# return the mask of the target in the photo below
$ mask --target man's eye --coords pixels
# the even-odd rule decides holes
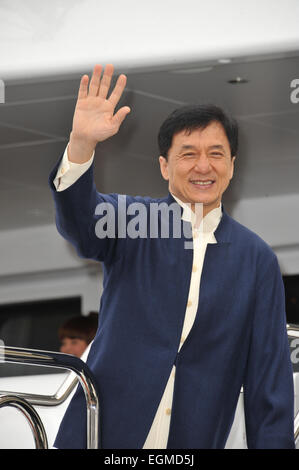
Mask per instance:
[[[222,156],[223,154],[219,152],[214,152],[210,155],[217,156]]]

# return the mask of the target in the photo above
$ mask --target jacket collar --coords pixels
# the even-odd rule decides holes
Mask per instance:
[[[231,234],[232,228],[231,224],[233,219],[229,216],[224,207],[223,203],[221,202],[222,215],[219,223],[215,231],[214,230],[214,235],[217,242],[218,243],[230,243],[231,241]],[[173,194],[169,193],[166,199],[168,205],[172,204],[173,203],[178,203],[172,195]],[[184,210],[183,206],[179,204],[181,209],[181,215],[183,219]]]

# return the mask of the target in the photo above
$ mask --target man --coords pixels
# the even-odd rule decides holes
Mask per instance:
[[[88,76],[82,76],[68,148],[62,159],[54,169],[50,177],[56,208],[56,221],[59,232],[76,246],[79,255],[101,261],[104,269],[104,290],[101,300],[99,327],[88,357],[88,363],[97,379],[100,404],[100,445],[105,448],[224,448],[231,427],[240,390],[243,385],[248,448],[294,448],[293,427],[293,382],[286,328],[283,284],[276,256],[268,245],[255,234],[232,219],[224,210],[221,199],[233,175],[238,139],[236,123],[215,106],[194,106],[175,111],[161,126],[159,137],[161,174],[169,183],[169,195],[159,200],[127,196],[125,202],[127,227],[134,225],[133,210],[137,204],[144,209],[143,215],[150,224],[136,236],[128,230],[124,236],[124,222],[120,217],[120,200],[117,194],[104,195],[96,191],[93,180],[93,154],[96,145],[115,134],[130,110],[127,105],[114,112],[126,84],[126,77],[121,74],[111,95],[107,98],[113,71],[112,65],[107,65],[101,79],[102,66],[96,65],[88,88]],[[63,420],[54,446],[61,448],[81,448],[85,446],[84,396],[78,389]],[[181,236],[177,235],[176,211],[160,212],[155,223],[151,217],[153,206],[158,204],[169,209],[179,208]],[[108,217],[102,225],[104,213],[98,207],[104,204],[115,211],[116,218]],[[103,236],[104,224],[113,225],[112,236]],[[168,236],[160,235],[167,224]],[[159,236],[151,236],[158,225]]]

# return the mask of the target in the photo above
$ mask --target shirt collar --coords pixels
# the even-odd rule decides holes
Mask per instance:
[[[190,203],[186,203],[181,200],[171,193],[172,196],[176,201],[183,209],[182,216],[182,220],[191,223],[193,229],[196,229],[203,232],[208,233],[213,233],[216,229],[221,219],[222,215],[222,203],[217,207],[209,212],[203,219],[200,224],[199,227],[195,227],[195,222],[196,220],[195,213],[192,211]]]

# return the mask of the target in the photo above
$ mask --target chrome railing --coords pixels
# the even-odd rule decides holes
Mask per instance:
[[[74,372],[70,372],[66,377],[55,393],[50,395],[42,394],[38,394],[22,392],[18,392],[18,396],[24,399],[33,405],[38,406],[57,406],[63,403],[70,395],[78,384],[79,380],[77,376]],[[8,393],[13,395],[14,391],[4,391],[0,390],[0,396]]]
[[[21,411],[27,420],[30,426],[33,436],[36,448],[37,449],[48,449],[48,443],[46,433],[44,427],[40,418],[38,414],[34,408],[25,400],[17,396],[13,395],[7,395],[5,396],[0,396],[0,408],[7,407],[5,406],[13,407]]]
[[[43,395],[30,393],[18,392],[19,397],[23,398],[31,404],[38,406],[56,406],[62,404],[71,394],[79,382],[79,380],[76,373],[71,371],[59,387],[55,394],[50,395],[42,394]],[[91,345],[90,344],[85,351],[81,357],[81,360],[86,361]],[[5,391],[0,391],[0,395],[11,393],[13,394],[15,392]],[[0,353],[0,359],[1,357],[1,351]]]
[[[299,337],[299,326],[297,325],[291,324],[287,324],[287,331],[289,336],[294,337]]]
[[[81,359],[71,355],[56,352],[12,347],[4,346],[0,346],[0,356],[4,362],[9,363],[27,364],[38,366],[43,366],[61,369],[66,369],[72,371],[58,390],[55,395],[41,395],[25,393],[16,393],[19,398],[31,404],[46,406],[57,405],[65,401],[79,381],[84,391],[87,408],[87,449],[97,449],[99,438],[98,434],[99,416],[99,407],[98,396],[95,383],[88,367]],[[13,393],[0,391],[0,395],[9,394]]]

